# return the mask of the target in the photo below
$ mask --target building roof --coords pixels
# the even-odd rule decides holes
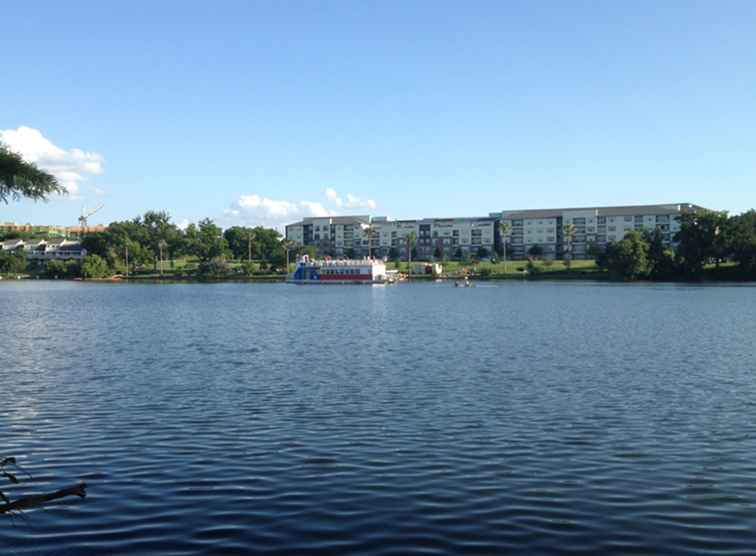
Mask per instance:
[[[67,244],[59,246],[58,247],[57,251],[77,252],[81,252],[83,249],[82,245],[78,243],[74,244]]]
[[[622,216],[645,215],[657,215],[668,214],[678,212],[691,212],[704,208],[697,205],[686,203],[680,203],[676,204],[641,205],[619,206],[589,207],[581,207],[546,209],[534,209],[516,210],[512,211],[506,210],[502,211],[502,215],[508,219],[519,218],[552,218],[562,216],[566,212],[594,211],[596,216]]]
[[[346,215],[344,216],[334,216],[312,217],[305,217],[303,220],[289,224],[286,226],[298,226],[310,224],[326,220],[331,224],[349,224],[366,223],[370,222],[370,215]]]
[[[8,250],[17,248],[25,244],[24,240],[20,239],[12,239],[10,240],[6,240],[2,242],[1,246],[3,250]]]

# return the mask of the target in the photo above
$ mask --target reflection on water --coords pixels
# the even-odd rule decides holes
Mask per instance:
[[[531,554],[751,554],[756,546],[756,418],[756,288],[526,283],[487,284],[459,290],[448,284],[413,284],[388,287],[253,285],[106,285],[39,282],[0,284],[0,313],[5,331],[0,358],[0,452],[18,456],[35,478],[24,487],[39,492],[84,477],[90,484],[90,497],[27,514],[30,519],[0,524],[0,545],[7,554],[486,554],[516,552]]]

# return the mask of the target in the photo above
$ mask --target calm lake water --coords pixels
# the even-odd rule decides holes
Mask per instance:
[[[0,393],[0,454],[16,455],[34,478],[17,489],[0,488],[13,495],[51,490],[83,478],[89,483],[89,496],[28,512],[25,518],[0,517],[0,552],[5,555],[397,554],[755,554],[756,543],[756,287],[534,283],[483,284],[466,290],[448,284],[414,284],[389,287],[254,285],[124,285],[30,282],[0,284]]]

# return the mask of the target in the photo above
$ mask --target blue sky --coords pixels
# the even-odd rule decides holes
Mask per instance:
[[[0,125],[5,142],[22,144],[30,157],[60,173],[76,194],[46,203],[19,202],[0,207],[0,219],[74,225],[81,207],[104,203],[96,222],[130,218],[149,209],[167,209],[177,222],[211,217],[225,224],[276,224],[319,212],[366,213],[396,217],[477,215],[503,209],[686,201],[737,212],[756,205],[756,1],[732,1],[495,1],[183,2],[10,2],[2,8],[3,85],[0,94]]]

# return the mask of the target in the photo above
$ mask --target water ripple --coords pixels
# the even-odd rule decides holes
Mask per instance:
[[[4,404],[0,409],[0,452],[16,455],[34,479],[2,489],[12,496],[49,490],[81,478],[90,484],[88,499],[54,503],[19,520],[0,520],[0,544],[11,556],[56,555],[354,554],[383,555],[535,554],[742,555],[756,553],[756,382],[756,297],[752,288],[506,283],[458,292],[444,284],[404,285],[393,288],[303,288],[280,285],[104,285],[39,282],[0,284],[0,309],[7,331],[0,357]]]

